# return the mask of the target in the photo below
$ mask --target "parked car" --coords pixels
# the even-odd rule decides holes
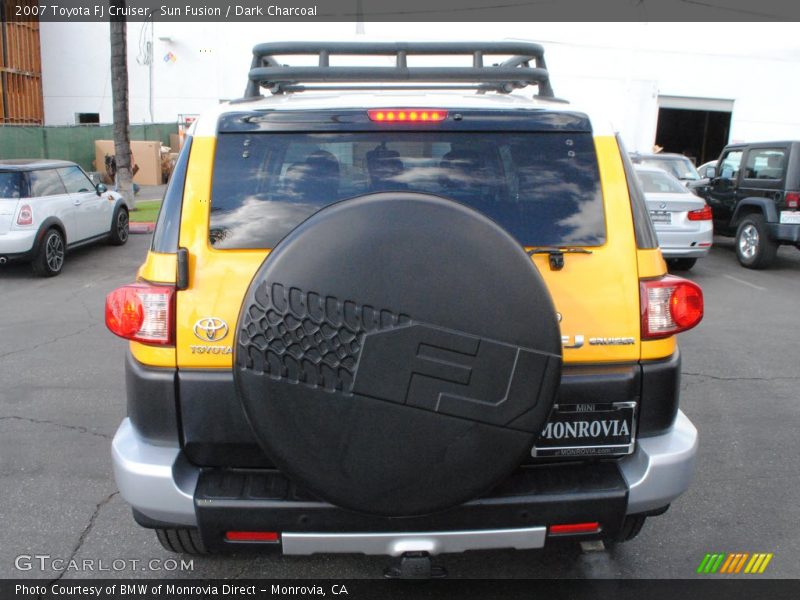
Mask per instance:
[[[636,152],[631,154],[631,159],[634,163],[659,168],[671,174],[685,184],[701,179],[700,175],[691,160],[684,155],[675,153],[640,153]]]
[[[140,525],[154,529],[166,549],[189,553],[268,548],[290,554],[344,552],[401,556],[400,575],[428,554],[491,548],[534,548],[556,539],[622,541],[636,536],[647,517],[662,514],[689,486],[697,447],[697,430],[678,408],[680,361],[675,335],[698,324],[703,314],[702,291],[691,281],[668,275],[632,164],[613,130],[553,96],[541,46],[529,43],[284,43],[256,45],[246,96],[200,117],[190,131],[166,192],[150,251],[134,283],[113,290],[106,299],[106,325],[129,343],[126,367],[128,413],[111,443],[116,484]],[[326,67],[330,55],[395,54],[398,67]],[[407,54],[457,55],[478,67],[406,67]],[[286,56],[309,55],[318,67],[295,67]],[[489,54],[512,56],[501,66],[480,66]],[[539,94],[508,91],[533,84]],[[384,83],[403,80],[401,92]]]
[[[713,170],[717,164],[717,160],[713,160],[702,164],[697,169],[701,179],[708,179],[713,176],[715,171]]]
[[[67,251],[90,243],[106,240],[115,245],[122,245],[128,240],[128,208],[121,195],[107,190],[103,184],[95,185],[78,165],[67,161],[43,159],[19,159],[15,160],[0,160],[0,264],[15,260],[29,261],[35,273],[42,276],[54,276],[62,271]]]
[[[713,227],[711,210],[704,200],[690,191],[672,175],[659,168],[640,166],[636,166],[636,173],[644,191],[646,202],[658,239],[662,253],[668,264],[673,270],[687,270],[692,268],[698,259],[707,255],[713,243]]]
[[[767,268],[774,262],[779,245],[791,245],[800,248],[800,142],[795,141],[730,144],[724,148],[716,166],[712,168],[710,179],[701,181],[692,186],[693,191],[704,198],[712,209],[715,233],[735,237],[736,257],[744,267],[755,269]]]

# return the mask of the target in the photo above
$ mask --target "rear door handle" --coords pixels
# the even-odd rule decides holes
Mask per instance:
[[[81,201],[79,200],[74,200],[73,204],[75,205],[73,206],[79,206],[81,205]]]

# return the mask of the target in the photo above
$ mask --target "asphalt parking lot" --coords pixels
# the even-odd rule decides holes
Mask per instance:
[[[0,577],[229,577],[379,577],[386,563],[383,558],[350,556],[193,558],[193,569],[182,572],[143,569],[148,560],[174,558],[161,548],[152,532],[138,527],[115,489],[110,462],[110,441],[125,412],[123,365],[125,343],[107,332],[103,323],[103,297],[115,286],[131,281],[146,252],[150,236],[133,236],[125,247],[96,246],[71,253],[61,276],[51,279],[34,278],[25,264],[0,268],[0,523]],[[798,469],[800,408],[798,358],[800,279],[800,251],[783,247],[773,269],[760,272],[745,270],[736,263],[732,241],[719,238],[710,256],[696,265],[689,277],[703,286],[706,298],[705,322],[680,338],[683,356],[682,407],[700,431],[701,445],[693,487],[664,515],[648,522],[638,539],[605,552],[583,553],[572,544],[525,552],[493,551],[443,557],[452,577],[690,578],[707,552],[774,552],[774,557],[763,577],[800,577],[800,473]],[[45,555],[57,559],[128,561],[122,570],[90,571],[62,573],[33,564],[31,570],[16,570],[19,555]]]

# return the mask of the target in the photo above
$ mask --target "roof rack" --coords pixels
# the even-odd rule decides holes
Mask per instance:
[[[505,93],[531,85],[538,85],[538,97],[554,98],[544,58],[544,51],[541,45],[527,42],[277,42],[260,44],[254,47],[245,98],[260,97],[259,87],[264,87],[274,94],[302,91],[310,89],[367,89],[371,88],[392,89],[472,89]],[[472,67],[443,66],[431,67],[408,67],[407,58],[412,55],[460,55],[472,57]],[[395,65],[387,67],[363,66],[330,66],[330,59],[332,55],[395,56]],[[318,66],[295,66],[282,64],[275,58],[279,55],[317,55]],[[500,64],[484,65],[485,55],[512,55]]]

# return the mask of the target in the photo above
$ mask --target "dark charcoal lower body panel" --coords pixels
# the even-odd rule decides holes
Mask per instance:
[[[194,465],[214,467],[269,468],[274,466],[257,443],[235,391],[232,372],[227,370],[178,370],[177,374],[178,402],[184,453]],[[657,435],[669,429],[677,416],[680,373],[680,356],[678,352],[663,360],[611,365],[566,365],[563,369],[557,404],[589,404],[633,401],[638,404],[638,437]],[[130,403],[140,401],[129,397],[129,412],[133,412]],[[137,376],[141,376],[141,370],[136,370]]]
[[[231,551],[231,543],[224,541],[227,531],[254,531],[334,533],[454,531],[482,529],[511,529],[580,522],[600,522],[603,532],[583,537],[616,536],[626,513],[628,489],[616,464],[611,461],[591,464],[563,464],[521,468],[488,495],[439,513],[412,517],[380,517],[348,511],[319,500],[298,489],[277,470],[205,469],[201,475],[194,495],[199,528],[206,546],[211,549]],[[279,549],[279,545],[259,544],[261,548]]]

